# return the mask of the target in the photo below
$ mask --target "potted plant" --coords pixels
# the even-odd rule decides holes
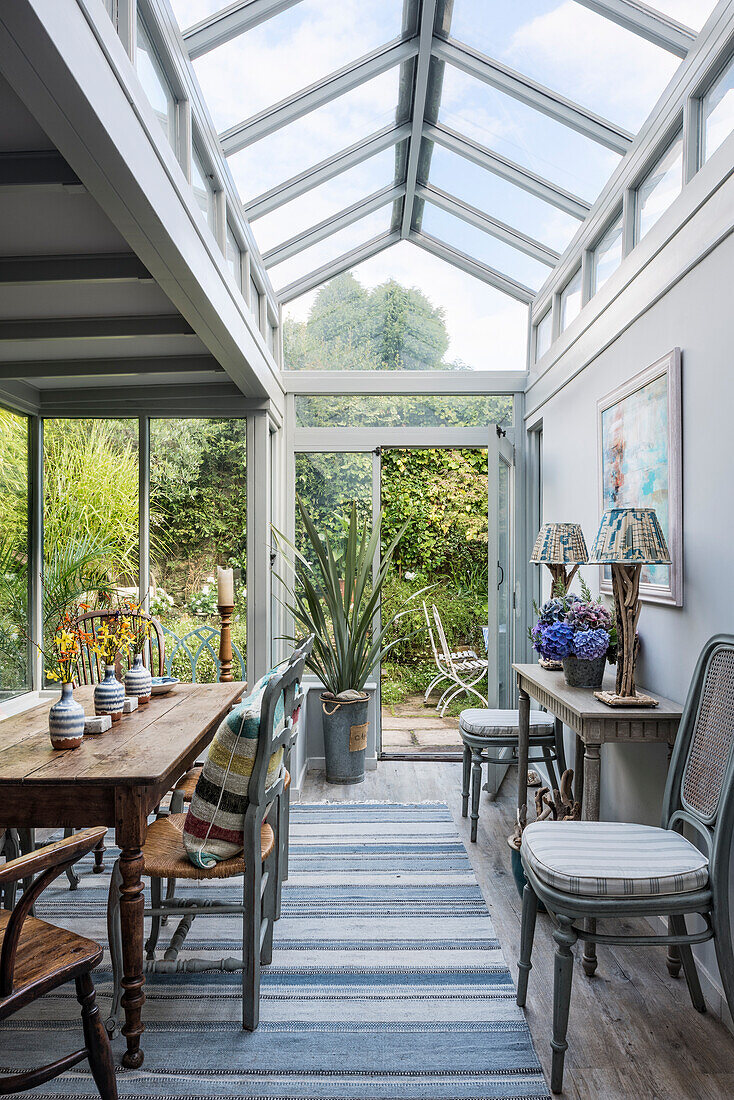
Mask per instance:
[[[613,615],[604,605],[593,599],[588,585],[581,581],[582,596],[559,595],[541,608],[538,620],[530,634],[535,649],[545,659],[561,661],[566,681],[570,686],[578,687],[601,688],[606,662],[613,654],[616,643],[616,633]]]
[[[352,507],[343,538],[319,533],[301,500],[296,497],[311,560],[280,536],[279,540],[287,543],[295,559],[291,563],[295,579],[293,585],[282,579],[290,600],[287,606],[298,627],[314,636],[314,645],[306,666],[320,678],[324,690],[321,694],[326,772],[326,781],[332,783],[357,783],[364,780],[365,753],[368,737],[368,695],[364,690],[366,682],[378,664],[402,638],[386,642],[387,635],[404,612],[397,612],[375,632],[374,621],[382,589],[397,546],[405,530],[405,525],[382,553],[379,570],[373,577],[372,564],[380,542],[381,516],[369,534],[368,523],[358,523],[355,503]]]

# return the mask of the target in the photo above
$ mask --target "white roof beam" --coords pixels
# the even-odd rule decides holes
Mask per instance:
[[[338,257],[277,292],[280,300],[283,304],[295,299],[350,268],[379,253],[400,240],[400,231],[393,231],[388,233],[382,234]]]
[[[252,29],[261,23],[295,5],[301,0],[239,0],[186,29],[182,34],[191,60],[198,58],[215,48]]]
[[[463,45],[436,37],[433,44],[433,55],[453,65],[474,78],[478,79],[591,139],[621,154],[625,153],[632,143],[633,135],[609,121],[588,111],[584,108],[505,66]]]
[[[430,253],[463,271],[526,305],[531,305],[535,297],[535,291],[521,284],[459,250],[422,231],[412,231],[409,240]]]
[[[327,218],[305,231],[294,236],[265,253],[262,257],[266,267],[271,267],[288,259],[309,247],[316,244],[342,229],[358,221],[371,213],[388,205],[405,194],[405,185],[391,184],[356,202],[338,213]]]
[[[269,213],[382,151],[393,146],[410,135],[412,126],[408,122],[395,126],[389,126],[309,168],[258,196],[245,206],[245,214],[250,222]]]
[[[406,187],[403,205],[401,232],[403,238],[407,238],[412,225],[419,163],[426,107],[432,52],[433,32],[436,14],[436,0],[422,0],[418,55],[417,57],[412,106],[412,119],[406,173]]]
[[[584,6],[643,38],[681,58],[685,58],[695,42],[697,36],[695,31],[636,0],[577,0]]]
[[[462,156],[476,164],[581,220],[585,218],[591,208],[589,203],[552,183],[491,151],[471,140],[442,125],[424,125],[424,136],[452,152]]]
[[[219,134],[224,154],[230,155],[248,146],[372,79],[416,55],[418,51],[418,38],[382,46],[359,60],[334,72],[321,81],[317,82],[244,121]]]
[[[425,186],[419,184],[416,189],[416,195],[475,227],[521,251],[532,258],[554,268],[560,258],[560,254],[536,240],[500,221],[491,217],[475,207],[458,199],[444,191],[431,185]]]

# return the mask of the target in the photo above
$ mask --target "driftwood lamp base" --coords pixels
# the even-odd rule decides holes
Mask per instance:
[[[652,697],[644,694],[636,694],[632,696],[625,696],[609,691],[595,691],[594,694],[597,699],[609,706],[614,707],[654,707],[658,706],[658,701]]]

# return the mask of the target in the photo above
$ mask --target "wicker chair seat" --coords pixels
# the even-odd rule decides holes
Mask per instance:
[[[144,862],[143,874],[163,878],[203,880],[235,877],[244,874],[246,867],[244,859],[240,856],[220,861],[208,869],[198,868],[190,862],[183,842],[183,831],[186,814],[173,814],[156,820],[148,826],[143,852]],[[270,825],[264,823],[261,828],[261,858],[263,862],[272,853],[275,843],[275,835]]]
[[[175,787],[175,791],[182,796],[184,804],[191,802],[198,781],[202,772],[202,765],[194,765],[179,781]],[[286,769],[285,773],[284,784],[285,791],[289,788],[291,781],[290,773]]]

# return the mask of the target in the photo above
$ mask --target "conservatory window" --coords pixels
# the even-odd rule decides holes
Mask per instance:
[[[191,180],[195,198],[197,203],[208,223],[211,230],[215,233],[216,220],[214,190],[210,174],[205,169],[196,148],[192,149]]]
[[[242,284],[241,251],[237,239],[229,223],[227,223],[226,234],[226,245],[225,254],[227,264],[232,272],[236,283],[240,289]]]
[[[257,284],[252,276],[250,278],[250,309],[255,319],[258,329],[260,326],[260,293]]]
[[[535,358],[537,362],[550,348],[552,340],[552,310],[549,308],[544,315],[536,325],[536,343]]]
[[[719,147],[731,132],[734,127],[734,61],[732,61],[709,91],[704,96],[702,104],[703,130],[703,140],[702,161],[706,161]]]
[[[568,326],[580,313],[582,301],[582,281],[581,268],[579,268],[566,285],[561,293],[560,310],[560,329],[562,333]]]
[[[593,293],[597,292],[620,265],[622,257],[622,220],[621,214],[601,238],[594,251],[593,260]]]
[[[0,408],[0,511],[2,518],[1,528],[0,599],[0,703],[30,689],[29,649],[26,639],[29,628],[28,601],[29,510],[28,487],[28,418]]]
[[[668,208],[682,190],[682,174],[683,140],[680,134],[674,141],[638,188],[636,205],[637,221],[635,239],[640,241]]]
[[[170,144],[175,150],[176,144],[176,99],[164,71],[163,67],[143,21],[138,13],[137,24],[136,67],[137,73],[150,104],[163,129]]]
[[[424,427],[485,427],[487,423],[511,426],[513,418],[513,395],[351,395],[295,395],[296,425],[300,427]]]

